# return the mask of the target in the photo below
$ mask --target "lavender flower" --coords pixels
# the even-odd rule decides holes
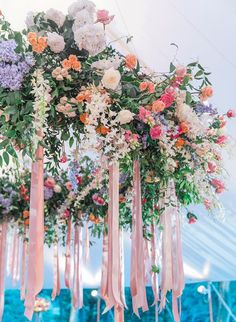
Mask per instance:
[[[149,144],[147,142],[148,134],[144,134],[144,136],[143,134],[141,138],[143,147],[145,150],[147,148]]]
[[[4,41],[1,41],[0,44],[0,61],[4,62],[8,62],[15,63],[18,61],[19,57],[20,56],[16,54],[15,50],[17,46],[15,40],[8,40]]]
[[[195,107],[195,111],[196,113],[201,115],[202,114],[206,113],[212,115],[216,115],[217,113],[217,109],[215,108],[213,108],[212,104],[209,104],[207,105],[200,102],[199,101]]]
[[[52,198],[53,194],[53,189],[46,187],[44,187],[44,200],[48,200],[48,199]]]

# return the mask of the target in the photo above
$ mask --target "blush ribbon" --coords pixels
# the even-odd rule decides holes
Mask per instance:
[[[82,228],[77,223],[74,228],[74,268],[73,289],[73,305],[75,309],[82,308],[83,304],[83,295],[82,274]]]
[[[145,279],[145,244],[143,234],[142,208],[141,201],[141,190],[140,167],[139,162],[135,159],[133,166],[133,193],[132,216],[132,231],[131,238],[132,242],[131,249],[131,292],[133,308],[134,313],[139,317],[139,313],[138,309],[140,308],[144,311],[148,311],[148,306],[146,294]]]
[[[71,267],[71,231],[72,227],[71,223],[71,219],[68,219],[67,228],[66,245],[65,263],[65,271],[64,275],[65,279],[65,286],[70,289],[71,285],[70,285]]]
[[[54,300],[56,296],[58,296],[60,293],[60,272],[59,257],[58,242],[56,242],[54,246],[53,262],[53,287],[52,296],[52,300]]]
[[[26,231],[26,226],[24,226],[24,233],[22,243],[22,258],[21,275],[21,281],[20,292],[20,296],[21,300],[24,300],[25,298],[25,282],[26,268],[26,264],[27,248]]]
[[[0,321],[2,321],[3,314],[4,308],[4,298],[5,282],[5,278],[6,258],[6,254],[7,230],[7,222],[3,222],[0,226]]]
[[[27,287],[25,303],[25,316],[30,320],[32,320],[34,306],[36,295],[42,290],[43,286],[43,281],[44,277],[43,270],[43,260],[44,238],[44,190],[43,167],[43,150],[42,146],[38,146],[36,153],[36,161],[32,165],[31,179],[30,200],[30,213],[29,236],[29,247],[28,266]]]

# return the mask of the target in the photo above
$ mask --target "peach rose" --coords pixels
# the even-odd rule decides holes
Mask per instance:
[[[71,191],[73,187],[71,182],[69,181],[65,183],[65,185],[67,189],[67,190]]]
[[[132,69],[136,68],[137,64],[137,60],[136,56],[132,54],[128,54],[125,58],[125,64],[127,68]]]
[[[56,183],[53,177],[48,177],[45,181],[44,183],[45,187],[50,188],[54,189],[53,188],[55,187]]]
[[[165,104],[164,102],[160,100],[157,100],[153,102],[152,107],[152,112],[157,113],[158,113],[164,110],[165,108]]]

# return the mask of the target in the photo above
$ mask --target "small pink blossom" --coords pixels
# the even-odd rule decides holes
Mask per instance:
[[[60,159],[60,163],[66,163],[67,161],[67,157],[64,153]]]
[[[101,197],[96,193],[92,196],[92,198],[93,202],[97,205],[101,206],[105,204],[105,202],[103,198]]]
[[[187,68],[184,66],[179,65],[179,66],[176,67],[176,71],[175,72],[177,76],[182,78],[185,77],[186,73],[187,75]]]
[[[45,180],[44,185],[45,187],[53,189],[55,187],[56,183],[54,179],[55,178],[49,177]]]
[[[108,24],[114,19],[114,15],[109,15],[109,11],[107,10],[98,10],[97,13],[97,21],[95,22],[99,22],[103,24],[103,25],[107,25]]]
[[[151,112],[147,110],[142,106],[141,106],[139,110],[139,119],[146,123],[147,119],[147,118],[151,116]]]
[[[215,188],[215,192],[217,193],[221,193],[225,190],[225,186],[223,182],[218,179],[212,179],[210,182],[213,187]]]
[[[197,219],[194,217],[190,217],[188,222],[189,224],[193,224],[197,222]]]
[[[64,212],[63,217],[64,218],[66,219],[70,217],[70,213],[68,209],[67,208]]]
[[[208,162],[208,167],[207,172],[210,173],[214,173],[215,172],[217,168],[216,164],[212,162]]]
[[[221,135],[221,137],[220,135],[216,141],[216,145],[217,144],[221,145],[226,143],[228,139],[227,136],[223,135]]]
[[[205,199],[204,202],[204,204],[207,210],[208,208],[208,211],[211,207],[211,202],[207,199]]]
[[[71,182],[69,181],[65,183],[65,185],[67,189],[67,190],[71,191],[73,187]]]
[[[220,128],[223,128],[226,124],[227,123],[224,117],[222,116],[219,117],[220,123]]]
[[[153,140],[157,140],[160,136],[162,132],[162,130],[160,126],[158,125],[156,125],[150,129],[150,135]]]
[[[232,118],[236,117],[236,113],[235,110],[231,109],[227,111],[227,116],[228,118]]]

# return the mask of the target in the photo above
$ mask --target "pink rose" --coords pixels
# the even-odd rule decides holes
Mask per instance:
[[[97,205],[101,206],[105,204],[105,202],[103,198],[101,197],[96,193],[92,196],[92,198],[93,202]]]
[[[208,167],[207,172],[210,173],[214,173],[215,172],[217,168],[216,164],[212,162],[208,162]]]
[[[157,140],[160,136],[162,132],[161,127],[158,125],[156,125],[150,129],[150,135],[153,140]]]
[[[130,142],[132,133],[130,130],[127,130],[124,135],[126,142]]]
[[[223,116],[221,116],[219,117],[220,123],[220,128],[223,128],[226,124],[227,123]]]
[[[211,202],[207,199],[204,200],[204,204],[206,208],[206,209],[210,209],[211,207]]]
[[[221,193],[225,190],[225,186],[223,182],[218,179],[212,179],[210,182],[211,185],[216,189],[215,192],[217,193]]]
[[[231,109],[227,111],[227,116],[228,118],[232,118],[236,117],[236,113],[235,110]]]
[[[45,187],[53,189],[56,184],[55,180],[51,177],[49,177],[45,180],[44,185]]]
[[[160,99],[164,104],[165,102],[165,106],[166,108],[171,106],[174,100],[174,98],[173,94],[167,93],[165,94],[163,94],[160,98]]]
[[[223,135],[221,135],[221,137],[220,135],[216,141],[216,144],[222,145],[222,144],[226,143],[228,139],[227,136]]]
[[[70,213],[68,209],[66,209],[63,215],[63,219],[64,218],[66,219],[70,217]]]
[[[146,122],[146,119],[151,116],[151,112],[147,110],[142,106],[141,106],[139,110],[139,119],[143,121],[144,122]]]
[[[99,22],[105,25],[109,24],[114,18],[114,15],[109,16],[109,11],[105,10],[98,10],[97,13],[97,21],[95,22]]]
[[[73,187],[71,182],[69,181],[65,183],[65,185],[67,189],[67,190],[71,191]]]
[[[189,224],[193,224],[197,222],[197,219],[194,217],[190,217],[188,222]]]
[[[187,68],[183,66],[180,65],[176,67],[176,71],[175,72],[177,76],[183,78],[187,73]]]

